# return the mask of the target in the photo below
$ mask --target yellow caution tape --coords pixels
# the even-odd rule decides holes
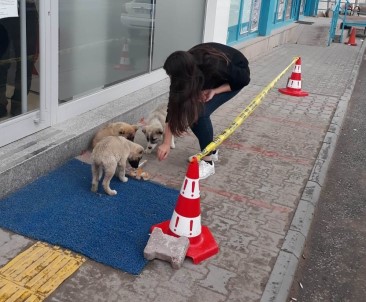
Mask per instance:
[[[259,105],[268,93],[274,86],[278,81],[288,70],[298,59],[300,57],[295,57],[291,63],[271,82],[260,92],[242,112],[237,116],[229,127],[224,130],[216,137],[214,139],[209,145],[207,145],[205,149],[195,155],[198,161],[200,160],[214,150],[221,144],[238,128]]]
[[[78,255],[74,255],[69,251],[61,249],[55,246],[51,246],[38,242],[13,259],[6,265],[0,269],[0,302],[23,301],[32,301],[37,302],[42,301],[54,291],[59,285],[79,268],[86,259]]]

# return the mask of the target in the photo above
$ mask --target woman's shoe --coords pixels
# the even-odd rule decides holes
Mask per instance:
[[[203,160],[199,162],[199,178],[200,180],[205,179],[210,176],[214,174],[215,174],[215,170],[214,163],[211,164]]]

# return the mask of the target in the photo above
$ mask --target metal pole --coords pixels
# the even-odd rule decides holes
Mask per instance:
[[[27,112],[27,47],[26,24],[26,0],[21,0],[20,3],[20,18],[21,48],[21,112],[23,113]]]

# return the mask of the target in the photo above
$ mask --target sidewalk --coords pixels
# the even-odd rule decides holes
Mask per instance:
[[[219,245],[220,253],[196,266],[187,258],[180,270],[173,270],[169,263],[158,260],[151,261],[139,276],[132,276],[88,260],[49,297],[46,301],[145,301],[211,301],[285,301],[302,251],[321,189],[358,71],[365,47],[359,38],[357,47],[334,43],[329,47],[316,45],[317,36],[299,40],[298,43],[276,48],[270,53],[250,63],[252,74],[251,84],[232,100],[219,109],[212,118],[216,135],[227,127],[238,114],[298,55],[302,60],[302,89],[309,92],[309,96],[300,98],[280,94],[276,88],[284,87],[292,69],[283,77],[264,99],[262,103],[237,131],[222,144],[216,168],[216,174],[200,182],[201,196],[202,224],[209,227]],[[194,136],[188,135],[176,140],[176,147],[165,162],[158,162],[154,155],[147,156],[148,162],[145,168],[152,176],[152,180],[177,189],[181,187],[187,168],[187,158],[198,151],[198,144]],[[0,267],[28,245],[32,241],[0,230]],[[143,142],[142,133],[135,140]],[[318,19],[324,23],[330,19]]]

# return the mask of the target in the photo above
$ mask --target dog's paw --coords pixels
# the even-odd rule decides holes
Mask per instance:
[[[123,177],[119,179],[123,182],[127,182],[128,180],[128,178],[124,176],[125,177]]]
[[[98,186],[93,184],[91,188],[91,191],[95,193],[96,191],[97,193],[98,187]]]
[[[171,144],[170,148],[173,149],[175,149],[175,144]]]
[[[106,192],[108,195],[112,196],[117,195],[117,191],[115,190],[108,190],[110,191]]]

